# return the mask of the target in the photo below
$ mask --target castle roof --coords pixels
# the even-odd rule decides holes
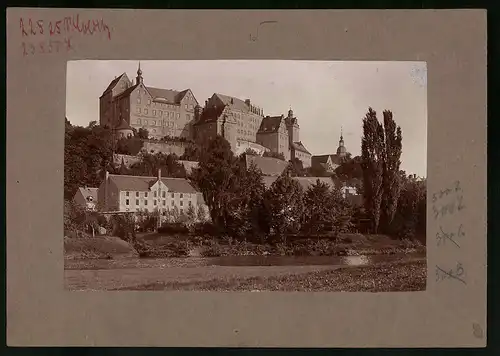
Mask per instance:
[[[115,184],[119,191],[149,191],[151,186],[157,181],[157,177],[138,176],[122,175],[113,175],[109,174],[109,181]],[[189,193],[197,193],[197,190],[193,187],[189,181],[183,178],[173,178],[167,177],[160,180],[166,185],[170,192]]]
[[[225,106],[220,106],[216,107],[205,107],[202,112],[200,119],[194,124],[197,125],[216,121],[221,115],[225,108]]]
[[[282,160],[277,158],[271,157],[265,157],[253,155],[246,154],[245,157],[246,162],[245,162],[248,169],[253,163],[258,169],[260,169],[263,175],[268,176],[279,176],[285,169],[288,165],[288,162]]]
[[[285,116],[281,115],[279,116],[268,116],[264,117],[259,128],[258,133],[274,133],[278,131],[281,123]]]
[[[119,81],[122,77],[126,76],[126,73],[124,72],[119,76],[112,80],[104,92],[106,92],[113,89],[114,87]]]
[[[300,151],[305,153],[310,154],[310,153],[305,147],[302,143],[301,141],[297,141],[299,142],[294,142],[293,141],[292,146],[295,150]]]

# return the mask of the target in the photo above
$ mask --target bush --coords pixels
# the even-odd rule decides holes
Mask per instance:
[[[188,228],[185,224],[177,222],[173,222],[173,223],[168,222],[163,224],[159,229],[158,227],[158,233],[169,234],[185,234],[189,233],[189,229]]]

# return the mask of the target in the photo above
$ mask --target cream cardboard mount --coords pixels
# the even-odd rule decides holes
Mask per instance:
[[[360,11],[227,11],[46,9],[10,8],[7,13],[7,240],[7,341],[9,346],[220,346],[245,347],[484,347],[486,343],[486,12],[481,10]],[[66,292],[63,287],[62,225],[64,126],[66,83],[66,62],[78,59],[183,59],[234,59],[407,60],[428,62],[428,213],[427,217],[428,281],[426,291],[411,293],[305,293],[79,292]],[[436,237],[441,231],[460,235],[460,248],[450,244],[438,244]]]

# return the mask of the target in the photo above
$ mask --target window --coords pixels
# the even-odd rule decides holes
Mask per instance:
[[[137,110],[136,110],[139,115],[141,112],[141,108],[139,107],[137,107]]]
[[[166,206],[166,200],[163,200],[163,206]]]
[[[188,104],[185,104],[185,108],[187,111],[188,108]]]
[[[139,197],[139,192],[136,192],[136,197]]]
[[[129,192],[127,190],[126,194],[127,198],[129,196]]]
[[[157,204],[157,200],[154,200],[154,204],[156,207]]]
[[[176,116],[179,120],[180,117],[180,113],[177,113]]]
[[[149,205],[147,203],[149,202],[146,200],[144,200],[144,205]]]
[[[155,190],[154,195],[155,199],[157,196],[157,192]]]
[[[187,202],[190,204],[188,204],[190,208],[192,205],[192,201]]]
[[[165,198],[166,197],[166,193],[164,190],[162,193],[162,197]]]
[[[162,110],[159,110],[159,116],[162,116],[163,114]]]
[[[137,125],[138,123],[140,126],[141,122],[141,119],[138,119],[137,121]]]
[[[156,121],[154,119],[152,122],[153,127],[154,126],[156,125]]]
[[[173,194],[172,192],[171,197],[174,198],[174,193]]]
[[[139,201],[140,200],[136,199],[136,205],[139,205]]]
[[[129,199],[126,199],[125,205],[126,204],[128,207],[129,203]]]
[[[151,101],[152,100],[148,99],[148,105],[151,105]]]
[[[180,198],[183,198],[183,193],[180,193]]]
[[[148,113],[148,109],[145,108],[144,110],[144,114],[147,115]]]
[[[141,98],[139,97],[137,97],[137,103],[140,104],[141,104]]]
[[[148,197],[148,192],[144,192],[144,197]]]
[[[171,201],[171,205],[174,206],[174,201]]]
[[[183,206],[183,201],[180,201],[180,206]]]
[[[152,110],[152,115],[155,116],[156,114],[156,110]]]
[[[175,113],[174,112],[170,112],[170,115],[173,119],[175,115]],[[177,114],[178,116],[180,115],[178,114]]]
[[[193,105],[191,103],[190,107],[191,111],[193,109]]]

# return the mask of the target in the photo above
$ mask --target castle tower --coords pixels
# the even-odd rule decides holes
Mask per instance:
[[[344,144],[343,136],[342,131],[342,127],[341,129],[341,133],[339,143],[339,145],[337,149],[337,155],[340,157],[345,157],[347,153],[347,151]]]
[[[140,64],[140,61],[139,63],[137,72],[136,83],[137,84],[142,84],[143,82],[142,72]]]
[[[288,114],[285,120],[286,125],[288,130],[289,139],[291,143],[300,141],[299,134],[299,127],[297,119],[294,115],[293,111],[290,107]]]

